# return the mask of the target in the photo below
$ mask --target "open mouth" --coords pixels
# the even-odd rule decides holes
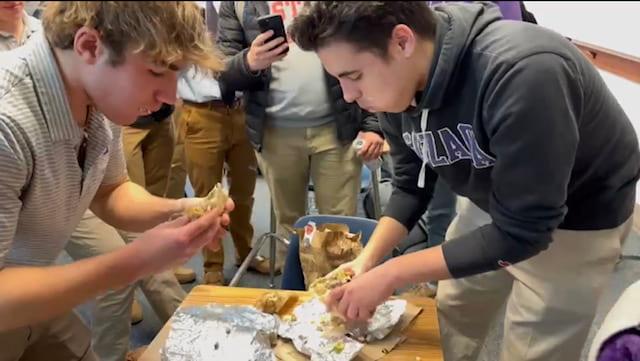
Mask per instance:
[[[140,116],[146,116],[151,114],[156,111],[157,111],[157,109],[153,109],[145,107],[140,107],[138,110]]]

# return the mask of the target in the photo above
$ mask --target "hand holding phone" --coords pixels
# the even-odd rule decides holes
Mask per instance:
[[[286,38],[286,34],[281,16],[276,14],[261,17],[257,19],[258,24],[262,33],[253,41],[247,55],[247,62],[249,67],[253,72],[267,68],[276,61],[280,60],[287,54],[289,47]]]

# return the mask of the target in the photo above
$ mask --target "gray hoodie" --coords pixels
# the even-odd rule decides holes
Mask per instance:
[[[480,4],[446,4],[434,8],[438,22],[435,43],[435,56],[425,90],[416,94],[417,106],[402,113],[381,115],[381,126],[391,146],[394,165],[394,191],[384,213],[411,229],[428,206],[437,175],[446,181],[456,193],[469,199],[492,216],[492,223],[444,244],[443,249],[448,268],[454,277],[462,277],[504,267],[531,257],[548,247],[554,229],[591,230],[614,228],[630,218],[635,202],[635,185],[640,173],[640,155],[636,135],[630,121],[595,69],[578,49],[557,33],[532,24],[503,20],[497,7]]]

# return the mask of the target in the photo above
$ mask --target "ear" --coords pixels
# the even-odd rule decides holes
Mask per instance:
[[[74,39],[74,51],[86,64],[95,65],[105,53],[106,50],[101,41],[100,35],[97,30],[86,27],[81,27],[76,33]]]
[[[400,24],[396,25],[392,31],[390,41],[390,51],[400,57],[405,58],[409,58],[413,53],[415,51],[417,39],[415,34],[412,29],[407,26],[408,25]]]

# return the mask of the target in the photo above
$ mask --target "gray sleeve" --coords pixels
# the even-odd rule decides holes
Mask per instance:
[[[383,214],[403,224],[408,231],[413,228],[427,208],[438,176],[427,166],[426,173],[425,189],[421,189],[417,185],[422,162],[411,148],[407,146],[396,128],[400,125],[398,119],[394,125],[386,116],[380,116],[380,124],[385,137],[390,146],[390,153],[393,165],[393,176],[392,180],[393,190]]]
[[[241,91],[246,90],[259,90],[266,86],[266,75],[264,71],[254,73],[250,71],[246,59],[250,44],[246,38],[243,27],[235,13],[235,9],[234,2],[230,1],[221,2],[219,13],[219,18],[216,43],[218,48],[226,58],[226,70],[220,74],[219,79],[225,88]]]
[[[485,107],[483,117],[488,120],[485,125],[490,136],[490,148],[495,155],[496,162],[492,171],[492,184],[489,207],[492,223],[443,244],[444,256],[450,272],[454,277],[463,277],[492,270],[527,259],[546,249],[552,240],[551,234],[563,220],[567,210],[566,202],[569,182],[579,141],[577,120],[581,114],[583,96],[577,72],[566,59],[552,53],[540,53],[519,61],[502,74],[498,75],[488,88],[484,101]]]
[[[13,135],[18,132],[11,132],[2,119],[0,119],[0,169],[2,169],[2,173],[0,177],[0,270],[4,267],[5,259],[8,254],[14,239],[18,221],[19,213],[22,206],[21,197],[22,191],[28,179],[28,167],[25,161],[24,151],[20,141]]]

